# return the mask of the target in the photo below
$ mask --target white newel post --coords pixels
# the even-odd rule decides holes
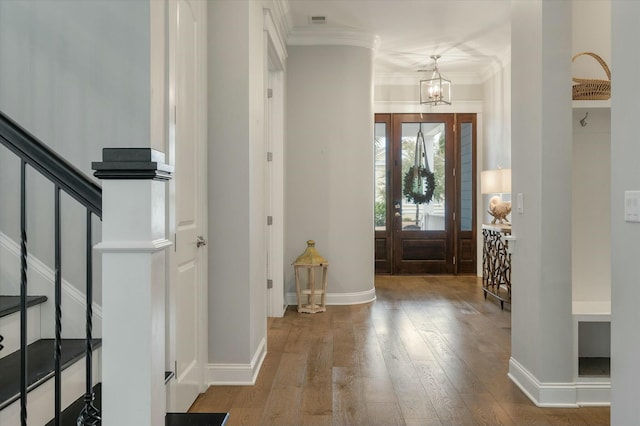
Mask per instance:
[[[164,154],[149,148],[111,148],[103,150],[103,162],[93,163],[96,177],[102,179],[103,209],[102,240],[95,248],[102,253],[102,303],[103,317],[102,376],[102,426],[121,426],[125,425],[148,426],[164,425],[166,412],[164,376],[165,366],[165,249],[173,243],[165,238],[165,191],[164,182],[170,179],[173,169],[164,163]]]

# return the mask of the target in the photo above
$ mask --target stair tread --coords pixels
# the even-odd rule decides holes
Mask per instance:
[[[30,391],[54,375],[54,339],[41,339],[29,345],[27,351],[28,361],[28,387]],[[20,398],[20,350],[0,359],[0,395],[0,410]],[[84,356],[85,350],[85,339],[62,339],[61,365],[63,370]],[[101,339],[94,339],[94,348],[101,345]]]
[[[167,413],[165,419],[165,426],[224,426],[228,418],[228,413]],[[76,426],[78,417],[84,406],[83,397],[80,397],[61,413],[61,426]],[[100,410],[101,408],[101,382],[93,387],[95,397],[94,406]],[[55,423],[53,419],[45,425],[48,426],[54,426]]]
[[[4,295],[0,297],[0,317],[6,316],[19,311],[20,309],[20,296],[8,296]],[[27,306],[30,307],[39,304],[43,303],[48,300],[46,296],[27,296]]]
[[[165,419],[165,426],[224,426],[228,419],[228,413],[167,413]]]
[[[80,413],[84,407],[84,401],[83,396],[81,396],[64,410],[62,411],[61,416],[60,422],[61,426],[76,426],[78,417]],[[97,383],[93,388],[94,395],[95,395],[94,405],[99,411],[101,408],[101,383]],[[55,426],[55,419],[51,419],[45,426]]]

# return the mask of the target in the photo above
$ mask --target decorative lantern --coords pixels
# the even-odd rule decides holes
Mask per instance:
[[[427,104],[433,106],[444,104],[451,105],[451,81],[445,77],[440,73],[437,65],[437,61],[440,57],[440,55],[434,55],[430,57],[434,60],[431,79],[426,79],[420,80],[420,104]]]
[[[326,311],[326,299],[327,277],[328,261],[319,254],[315,248],[315,241],[308,240],[306,249],[294,262],[295,279],[299,313],[317,313]],[[300,269],[307,269],[307,288],[301,288],[300,277]],[[321,284],[321,288],[316,288],[316,270],[322,270]],[[316,296],[320,296],[320,303],[317,304]],[[306,296],[306,303],[301,299]]]

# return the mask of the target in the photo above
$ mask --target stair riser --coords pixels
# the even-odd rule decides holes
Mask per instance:
[[[54,409],[54,381],[53,378],[45,383],[28,393],[28,398],[27,413],[29,426],[40,426],[44,425],[53,417]],[[85,392],[85,361],[82,359],[62,372],[62,403],[63,409],[72,403]],[[18,400],[0,412],[0,425],[4,425],[11,426],[20,424],[20,401]],[[93,359],[93,379],[95,384],[101,381],[100,373],[101,367],[101,348],[94,350]]]
[[[0,359],[20,349],[20,312],[15,312],[0,319],[0,333],[4,338],[1,344],[5,347],[0,352]],[[40,330],[41,324],[41,310],[39,305],[27,309],[27,333],[28,345],[41,338]]]
[[[53,302],[55,300],[54,271],[30,253],[28,260],[28,294],[39,295],[44,295],[48,297],[48,301],[42,305],[42,317],[46,320],[42,323],[41,335],[45,338],[53,338],[55,334],[55,306]],[[83,338],[85,334],[85,326],[84,319],[86,314],[84,289],[79,285],[74,286],[63,278],[62,285],[62,332],[64,338]],[[0,265],[2,265],[2,279],[0,279],[0,294],[19,294],[20,273],[20,245],[1,232],[0,233]],[[101,338],[102,316],[101,307],[94,302],[93,307],[93,338]]]

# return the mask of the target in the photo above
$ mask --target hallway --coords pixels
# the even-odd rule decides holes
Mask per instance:
[[[507,377],[510,348],[510,313],[508,304],[503,312],[495,300],[483,298],[480,279],[473,276],[376,276],[377,301],[368,304],[347,306],[328,306],[327,312],[313,315],[296,313],[294,306],[289,308],[284,318],[270,318],[268,324],[268,352],[255,386],[214,386],[199,397],[192,407],[192,411],[230,412],[229,426],[372,425],[609,425],[609,408],[538,409]]]

